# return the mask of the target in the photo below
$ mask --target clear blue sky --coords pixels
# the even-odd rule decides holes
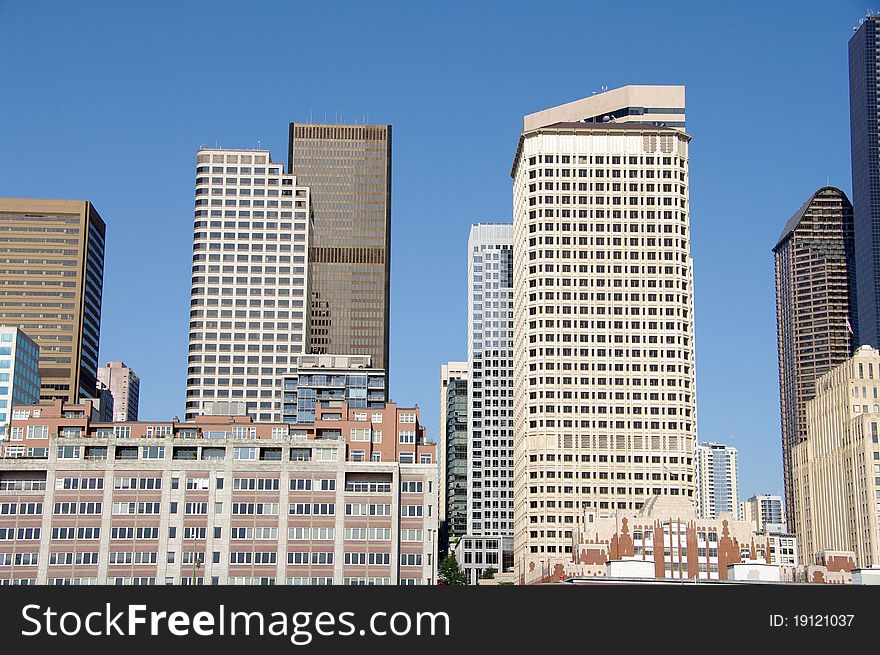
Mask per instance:
[[[695,264],[699,437],[733,444],[740,449],[741,495],[782,490],[772,247],[788,217],[826,180],[850,193],[847,42],[866,7],[860,2],[461,2],[241,2],[0,2],[0,196],[90,199],[108,223],[100,360],[123,359],[142,376],[141,417],[163,419],[183,414],[188,325],[195,154],[200,143],[228,147],[268,147],[286,165],[288,121],[361,119],[394,125],[391,392],[397,403],[420,405],[431,435],[437,435],[439,365],[466,356],[466,246],[469,223],[511,219],[510,166],[524,114],[624,84],[685,84],[691,148],[692,252]]]

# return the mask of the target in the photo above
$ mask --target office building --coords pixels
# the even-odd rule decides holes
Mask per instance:
[[[506,543],[512,549],[513,521],[513,366],[512,358],[513,316],[513,226],[508,223],[471,225],[468,243],[468,317],[467,348],[469,376],[467,418],[467,536],[472,537],[496,537],[492,540],[477,539],[469,543]],[[502,562],[497,562],[494,568],[501,571]],[[476,568],[471,574],[478,577],[479,572]],[[512,562],[512,551],[507,558]]]
[[[440,488],[441,558],[447,555],[450,539],[458,538],[466,533],[467,519],[467,481],[468,371],[466,362],[450,362],[441,366],[439,438]]]
[[[298,356],[306,352],[308,282],[307,265],[309,238],[309,191],[271,159],[269,150],[200,149],[197,155],[186,415],[187,421],[204,412],[214,413],[213,402],[244,402],[249,415],[257,421],[281,421],[281,377],[288,372]]]
[[[857,344],[868,344],[880,348],[880,223],[880,128],[880,114],[877,109],[880,95],[880,48],[878,48],[880,16],[868,16],[861,23],[849,41],[849,69],[850,111],[855,273],[857,294],[858,323],[853,322],[853,328],[859,337]]]
[[[309,246],[309,278],[310,290],[308,352],[320,354],[337,353],[372,356],[376,368],[389,370],[389,314],[391,211],[391,125],[323,125],[290,123],[289,168],[300,184],[311,188],[313,225]]]
[[[783,501],[781,496],[769,494],[757,494],[740,503],[740,516],[742,520],[751,521],[758,532],[770,529],[787,526],[783,510]]]
[[[738,453],[736,448],[717,443],[697,444],[695,461],[696,465],[695,474],[696,485],[695,494],[695,504],[697,516],[703,519],[715,519],[726,513],[737,520],[740,518],[738,497],[739,487]]]
[[[335,402],[318,408],[315,422],[307,426],[253,422],[250,417],[200,416],[190,423],[173,421],[92,423],[90,401],[74,406],[58,402],[48,407],[16,407],[21,417],[12,421],[12,429],[25,431],[42,453],[26,458],[10,458],[8,444],[0,458],[0,570],[2,584],[282,584],[295,585],[436,584],[437,476],[435,445],[426,442],[417,409],[399,408],[391,403],[378,410],[371,424],[366,413]]]
[[[387,387],[385,370],[372,367],[372,357],[365,355],[302,355],[297,357],[289,373],[283,376],[283,421],[287,423],[309,423],[315,420],[316,407],[325,401],[346,401],[351,409],[373,409],[383,407],[387,400]]]
[[[639,510],[649,496],[676,496],[693,503],[696,415],[692,260],[690,256],[688,136],[681,128],[633,122],[561,122],[538,126],[527,117],[513,164],[514,339],[513,350],[514,410],[515,562],[529,572],[542,560],[562,563],[571,559],[572,540],[590,510],[600,515]],[[602,93],[579,103],[579,115],[583,118],[609,111]],[[648,92],[640,103],[643,108],[669,109],[666,92]]]
[[[39,351],[37,344],[20,328],[0,325],[0,441],[8,437],[8,426],[11,421],[12,406],[22,404],[38,404],[40,397]]]
[[[109,392],[113,401],[113,415],[111,421],[137,421],[138,413],[140,381],[136,373],[123,362],[111,361],[103,367],[98,369],[98,380]]]
[[[789,512],[795,516],[795,527],[801,559],[815,565],[822,551],[849,551],[854,553],[856,566],[866,568],[880,564],[880,447],[878,443],[878,425],[880,421],[880,351],[866,345],[858,348],[852,357],[829,371],[817,381],[815,398],[806,404],[807,438],[794,446],[792,454],[793,506]]]
[[[843,191],[833,187],[823,187],[815,192],[794,214],[786,224],[774,248],[781,422],[784,484],[788,527],[796,530],[792,501],[791,453],[793,446],[806,438],[806,403],[814,397],[816,380],[830,369],[847,359],[858,342],[854,264],[853,208]]]
[[[96,373],[98,365],[105,241],[105,223],[89,201],[1,198],[0,203],[0,325],[21,327],[40,348],[41,399],[45,400],[62,399],[69,402],[96,395]]]

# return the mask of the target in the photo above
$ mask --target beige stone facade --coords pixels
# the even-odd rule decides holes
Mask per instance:
[[[816,397],[806,405],[807,437],[792,450],[793,507],[801,559],[805,564],[815,564],[823,551],[853,551],[857,566],[866,568],[880,564],[880,445],[877,441],[880,422],[880,352],[868,346],[861,346],[850,359],[834,368],[816,382]]]

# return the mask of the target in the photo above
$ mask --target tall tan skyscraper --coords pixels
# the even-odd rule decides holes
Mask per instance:
[[[847,359],[858,342],[854,258],[853,207],[842,190],[832,187],[823,187],[814,193],[787,222],[773,251],[775,260],[776,299],[783,464],[787,526],[793,532],[798,529],[792,498],[791,453],[793,446],[806,439],[806,403],[814,397],[816,380],[829,370]]]
[[[793,445],[791,458],[793,508],[798,542],[802,558],[808,563],[819,563],[822,551],[851,551],[855,553],[857,566],[866,568],[880,564],[880,431],[880,352],[867,345],[858,348],[853,356],[830,370],[815,382],[815,397],[806,404],[806,438]]]
[[[319,354],[369,354],[377,368],[388,369],[391,208],[391,125],[323,125],[290,123],[289,168],[300,184],[310,188],[313,222],[309,251],[309,277],[310,293],[308,351]]]
[[[0,324],[21,327],[39,346],[40,395],[43,400],[55,399],[76,402],[82,397],[94,397],[96,393],[105,246],[105,223],[89,201],[4,198],[0,200]]]
[[[513,242],[514,522],[515,565],[525,583],[560,574],[577,565],[571,546],[595,518],[640,509],[651,496],[672,496],[693,502],[696,413],[692,260],[690,254],[688,154],[683,87],[623,87],[631,92],[614,91],[578,101],[576,115],[549,110],[527,117],[513,164]],[[642,116],[642,122],[614,119],[618,116]]]

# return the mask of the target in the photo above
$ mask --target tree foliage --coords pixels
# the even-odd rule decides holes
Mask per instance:
[[[456,559],[454,553],[450,553],[441,563],[439,569],[439,573],[444,579],[448,585],[467,585],[467,576],[460,568]]]

